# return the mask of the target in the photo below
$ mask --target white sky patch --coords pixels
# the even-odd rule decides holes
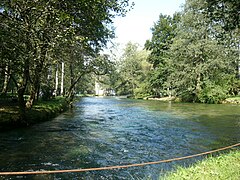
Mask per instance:
[[[184,4],[186,0],[134,0],[135,4],[134,9],[127,13],[126,17],[117,17],[114,21],[114,25],[116,29],[115,33],[117,38],[113,42],[119,43],[121,48],[125,46],[129,41],[136,43],[138,43],[143,47],[147,39],[151,39],[152,34],[150,28],[153,27],[154,22],[158,20],[160,13],[168,15],[173,15],[176,11],[180,11],[181,10],[180,6]]]

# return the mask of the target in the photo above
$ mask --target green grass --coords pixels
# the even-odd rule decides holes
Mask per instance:
[[[226,99],[233,100],[239,100],[240,102],[240,96],[237,96],[228,98]]]
[[[66,110],[67,106],[67,105],[64,98],[60,97],[58,98],[47,101],[40,101],[35,104],[32,108],[31,110],[27,111],[27,117],[29,122],[34,124],[35,123],[45,121],[50,119],[54,117],[58,114]]]
[[[65,103],[65,99],[61,97],[56,97],[58,98],[47,101],[40,101],[35,104],[32,109],[32,110],[41,111],[50,111],[58,109],[60,110],[60,109]]]
[[[234,97],[230,97],[224,100],[222,103],[227,104],[240,104],[240,96],[236,96]]]
[[[29,124],[33,124],[44,121],[49,120],[67,109],[67,105],[64,98],[60,97],[58,97],[58,98],[47,101],[38,101],[32,108],[32,109],[26,111],[26,114],[27,120]],[[0,108],[0,128],[2,128],[7,127],[9,130],[9,127],[14,126],[20,117],[19,113],[19,109],[17,103],[13,104],[9,104],[5,103],[7,104],[2,104]]]
[[[240,178],[240,150],[236,150],[231,152],[227,154],[222,154],[216,157],[209,157],[204,160],[203,160],[188,168],[178,167],[176,171],[168,174],[163,178],[160,178],[160,180],[213,180],[239,180]]]

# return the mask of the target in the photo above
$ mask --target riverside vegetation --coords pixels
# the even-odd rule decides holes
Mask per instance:
[[[31,125],[37,123],[49,120],[64,111],[67,110],[68,106],[64,98],[60,97],[59,97],[46,101],[39,101],[35,103],[33,107],[27,111],[26,112],[26,120],[27,125]],[[17,103],[5,103],[5,105],[2,105],[0,109],[0,129],[3,130],[7,130],[16,127],[22,126],[22,124],[18,124],[21,117],[19,113],[19,107],[15,104]]]
[[[126,46],[123,53],[119,58],[115,58],[115,66],[108,75],[98,76],[98,81],[102,84],[102,88],[107,90],[112,89],[119,95],[127,95],[136,98],[150,98],[173,97],[184,102],[214,103],[229,102],[224,100],[227,98],[238,96],[240,92],[240,85],[239,32],[239,18],[235,15],[239,2],[228,0],[223,2],[203,0],[187,0],[182,11],[178,12],[171,16],[160,14],[159,20],[155,22],[152,28],[152,38],[147,40],[143,50],[137,43],[129,42]]]
[[[167,175],[163,178],[160,178],[160,180],[192,180],[199,179],[210,180],[214,179],[223,180],[229,179],[234,180],[238,180],[240,177],[240,151],[236,150],[226,154],[220,154],[219,156],[213,157],[209,157],[191,166],[186,168],[180,167],[177,168],[176,172],[172,172]]]
[[[84,81],[89,74],[94,74],[98,75],[105,74],[111,69],[111,65],[107,56],[99,53],[107,43],[114,35],[112,24],[114,16],[123,16],[130,10],[132,5],[126,0],[119,0],[109,1],[101,0],[85,1],[81,0],[77,1],[69,1],[65,0],[61,1],[54,0],[48,1],[38,1],[27,0],[23,2],[22,0],[10,1],[4,0],[0,2],[0,37],[1,41],[0,56],[0,86],[2,96],[6,96],[9,91],[17,94],[16,99],[20,118],[17,119],[17,124],[25,125],[29,124],[27,116],[27,112],[32,109],[34,105],[41,96],[49,98],[53,95],[64,95],[67,102],[71,107],[75,93],[83,87],[79,82]],[[27,94],[28,98],[24,99]]]
[[[57,99],[49,101],[40,101],[40,95],[47,100],[51,99],[53,94],[64,96],[64,102],[71,106],[76,93],[94,93],[94,82],[99,82],[107,95],[112,90],[118,95],[127,95],[135,98],[172,96],[180,99],[185,102],[218,103],[223,102],[239,102],[240,84],[239,31],[239,11],[240,1],[230,0],[221,1],[213,0],[186,0],[183,10],[171,16],[160,14],[159,19],[152,27],[152,38],[145,43],[144,49],[140,50],[138,44],[129,42],[120,58],[100,52],[114,36],[112,25],[114,16],[125,16],[132,7],[128,0],[115,0],[111,1],[99,0],[85,1],[81,0],[77,1],[57,0],[46,1],[18,0],[13,1],[1,0],[0,5],[0,38],[1,42],[0,55],[0,79],[1,97],[6,98],[8,92],[16,93],[16,104],[7,106],[5,99],[0,107],[1,127],[11,124],[20,125],[28,125],[47,118],[64,109],[65,105],[61,99]],[[233,98],[228,101],[229,97]]]
[[[240,92],[239,23],[238,9],[239,1],[226,0],[222,2],[209,0],[187,0],[182,10],[171,16],[160,14],[159,20],[155,22],[152,28],[152,38],[146,41],[144,49],[140,50],[139,46],[135,43],[129,42],[120,57],[110,53],[106,54],[100,53],[114,36],[113,25],[113,18],[117,16],[125,16],[134,5],[125,0],[103,1],[105,0],[81,1],[72,2],[63,0],[61,3],[55,0],[49,1],[9,1],[3,0],[0,4],[0,36],[1,40],[0,57],[0,84],[2,97],[10,91],[17,94],[18,108],[20,116],[18,124],[26,124],[26,112],[31,109],[40,96],[49,97],[53,95],[63,95],[71,107],[75,93],[94,93],[95,83],[99,83],[105,95],[117,94],[135,98],[156,98],[170,96],[185,102],[218,103],[223,102],[226,98],[238,96]],[[27,95],[27,99],[23,98]]]

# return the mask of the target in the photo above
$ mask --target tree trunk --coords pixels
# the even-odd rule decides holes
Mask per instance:
[[[36,100],[37,102],[39,99],[40,89],[40,85],[39,83],[37,91]]]
[[[56,66],[55,80],[55,86],[54,95],[57,96],[58,94],[58,80],[59,82],[58,77],[58,63]]]
[[[64,93],[64,62],[62,62],[61,76],[61,92],[60,92],[63,97]]]
[[[18,81],[18,82],[13,78],[15,77],[11,77],[17,88],[18,98],[19,109],[20,117],[18,124],[22,126],[23,124],[24,126],[28,125],[28,123],[26,115],[26,104],[24,98],[25,91],[28,83],[29,77],[29,63],[28,58],[24,63],[24,69],[21,80]]]
[[[73,70],[73,66],[71,63],[69,67],[70,73],[70,86],[67,92],[66,100],[70,107],[71,108],[73,107],[73,103],[75,92],[75,85],[79,82],[81,78],[86,72],[81,72],[83,73],[79,74],[77,78],[75,78]]]
[[[240,43],[238,46],[238,56],[239,54],[238,61],[238,78],[240,81]]]
[[[73,87],[69,93],[68,92],[67,98],[68,99],[66,99],[68,104],[71,109],[73,108],[73,104],[74,96],[75,92],[74,94],[74,89]]]
[[[9,70],[8,66],[6,66],[5,69],[4,84],[3,85],[2,94],[6,95],[7,93],[9,82],[10,81]]]
[[[197,76],[196,85],[195,89],[195,93],[194,102],[199,100],[198,99],[198,98],[201,91],[201,75],[200,72]]]
[[[173,97],[172,96],[171,87],[167,87],[167,93],[169,98]]]
[[[46,43],[41,47],[40,51],[41,50],[40,56],[37,62],[36,68],[34,70],[34,74],[32,75],[33,79],[33,82],[31,84],[31,90],[30,97],[27,103],[26,102],[26,107],[29,109],[31,109],[35,101],[39,86],[40,86],[40,82],[42,74],[43,67],[46,60],[48,44]]]
[[[30,96],[26,104],[26,107],[27,109],[31,109],[33,105],[36,98],[37,93],[38,91],[38,87],[39,89],[41,76],[42,65],[38,67],[36,67],[33,78],[33,82],[31,84],[31,89]]]
[[[74,83],[74,79],[73,66],[71,63],[69,67],[70,73],[70,85],[67,95],[67,101],[69,105],[70,108],[73,108],[74,91],[75,85],[77,83]]]
[[[17,92],[18,94],[18,100],[19,108],[20,118],[19,122],[16,122],[20,125],[28,125],[28,123],[26,117],[26,108],[25,104],[24,95],[26,87],[24,86],[20,87],[19,87]]]
[[[39,84],[37,80],[36,80],[32,86],[31,93],[30,91],[30,96],[26,104],[26,108],[29,109],[31,109],[33,105],[36,98],[36,97],[38,90]]]

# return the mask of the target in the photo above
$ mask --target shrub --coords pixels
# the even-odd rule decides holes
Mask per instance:
[[[226,99],[228,92],[226,87],[209,83],[209,84],[206,85],[198,95],[199,101],[203,103],[207,103],[211,104],[216,103],[214,104],[219,103],[223,100]]]

